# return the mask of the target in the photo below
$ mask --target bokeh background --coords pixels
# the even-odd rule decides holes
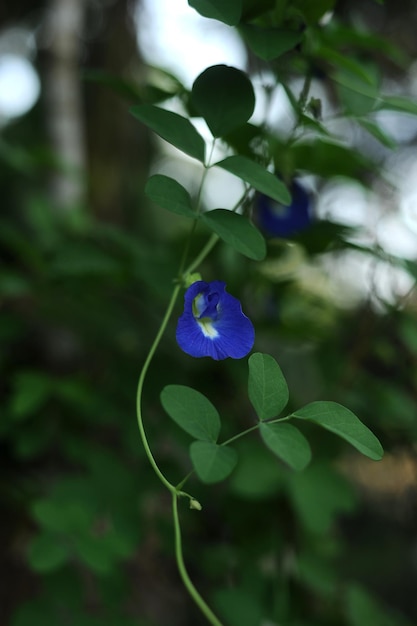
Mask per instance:
[[[296,50],[284,55],[278,68],[259,61],[233,28],[201,17],[183,0],[51,0],[47,3],[18,0],[0,6],[0,392],[0,624],[15,626],[182,626],[204,623],[180,584],[173,556],[170,504],[141,450],[135,417],[135,397],[138,374],[163,313],[187,233],[182,219],[152,205],[143,192],[147,176],[158,171],[175,177],[195,195],[202,174],[198,165],[151,134],[128,113],[130,105],[153,101],[181,112],[193,81],[207,66],[223,62],[248,71],[256,87],[257,105],[252,123],[266,122],[276,138],[278,166],[298,116],[277,75],[296,96],[301,92],[308,67],[311,126],[296,130],[312,137],[313,148],[293,152],[296,173],[310,196],[317,220],[312,228],[288,240],[270,239],[268,260],[258,266],[220,245],[202,268],[205,279],[226,279],[230,291],[240,297],[257,330],[256,349],[274,354],[289,382],[292,408],[317,399],[335,400],[349,407],[378,435],[387,453],[381,462],[366,461],[328,433],[306,430],[316,459],[308,470],[295,475],[265,451],[256,438],[241,440],[239,465],[228,482],[211,488],[192,481],[192,491],[205,506],[201,514],[183,509],[185,557],[193,579],[227,624],[245,626],[411,626],[417,623],[417,305],[414,288],[417,271],[417,9],[414,0],[323,0],[319,30],[327,52]],[[165,383],[188,384],[207,394],[221,411],[225,439],[251,425],[253,417],[245,390],[247,375],[246,361],[216,363],[188,358],[176,347],[174,317],[150,370],[144,397],[146,428],[164,471],[179,480],[189,471],[188,440],[163,412],[158,396]],[[405,99],[378,111],[372,98],[334,82],[327,68],[356,60],[387,97]],[[203,199],[208,207],[231,207],[242,189],[236,179],[212,170]],[[313,122],[336,136],[343,148],[330,148]],[[195,252],[207,241],[203,231],[194,239]],[[275,3],[282,15],[296,1]]]

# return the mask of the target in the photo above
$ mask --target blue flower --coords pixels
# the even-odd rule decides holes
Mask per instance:
[[[208,356],[216,360],[221,360],[229,357],[237,359],[242,358],[248,354],[253,347],[255,334],[252,322],[243,314],[240,301],[226,292],[226,284],[222,281],[213,281],[208,283],[200,280],[194,283],[186,290],[184,298],[184,311],[178,321],[176,332],[176,338],[181,350],[194,357],[203,357]]]
[[[314,218],[312,208],[312,204],[310,195],[302,185],[294,179],[290,188],[292,196],[292,201],[290,205],[284,205],[263,194],[258,195],[255,210],[256,211],[255,218],[259,227],[268,235],[278,237],[290,237],[308,228],[312,223]]]

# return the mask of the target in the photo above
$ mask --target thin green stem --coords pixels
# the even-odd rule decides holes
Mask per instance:
[[[260,422],[255,425],[241,432],[227,440],[220,445],[224,446],[229,445],[229,444],[246,435],[258,429],[260,425]]]
[[[182,256],[178,272],[178,278],[180,281],[183,276],[190,272],[187,270],[184,272],[185,265],[188,255],[192,239],[196,229],[197,225],[197,219],[194,219],[189,232]]]
[[[219,236],[213,233],[201,251],[185,270],[184,273],[186,275],[190,273],[199,266],[202,262],[208,255],[219,240]],[[231,212],[235,212],[245,199],[247,195],[247,191],[246,190],[242,197],[237,201],[235,205],[231,210]]]
[[[272,424],[284,421],[287,421],[293,417],[291,413],[290,415],[283,417],[277,418],[273,418],[260,421],[253,426],[241,432],[227,440],[219,445],[225,446],[250,433],[258,429],[262,423],[268,424]]]
[[[306,74],[301,92],[300,91],[299,101],[299,105],[301,109],[302,112],[304,112],[306,107],[307,101],[311,86],[312,78],[312,76],[310,72]]]
[[[188,592],[200,610],[212,626],[223,626],[221,623],[203,599],[194,586],[190,578],[186,569],[183,557],[181,532],[178,509],[178,494],[174,491],[172,494],[172,503],[175,537],[175,551],[178,568],[182,581]]]
[[[242,437],[258,429],[262,423],[271,424],[291,420],[294,416],[292,413],[284,417],[274,418],[269,419],[260,421],[253,426],[237,434],[225,441],[220,444],[222,446],[226,446]],[[185,496],[189,498],[193,498],[187,492],[183,492],[182,488],[188,480],[194,473],[194,469],[186,475],[176,487],[177,494],[181,496]]]
[[[177,492],[180,493],[183,487],[190,477],[194,474],[194,470],[191,470],[181,481],[176,487]]]
[[[215,138],[212,144],[208,162],[208,164],[204,164],[204,169],[198,191],[197,195],[195,213],[197,217],[193,221],[184,249],[181,260],[178,274],[179,278],[188,274],[200,264],[200,260],[201,255],[198,256],[192,264],[192,269],[187,268],[184,272],[184,267],[187,259],[192,239],[193,236],[197,227],[197,219],[201,212],[202,193],[210,166],[209,164],[212,157],[215,145]],[[210,252],[213,246],[212,245],[204,255],[203,258]]]
[[[145,452],[152,467],[155,473],[168,490],[175,494],[176,491],[175,486],[171,484],[169,480],[164,476],[155,460],[149,445],[144,427],[141,407],[142,395],[145,378],[150,364],[168,323],[170,317],[176,302],[181,286],[177,284],[173,291],[163,319],[160,327],[143,365],[140,375],[138,383],[136,401],[137,421],[142,442]]]
[[[218,235],[212,234],[208,241],[205,245],[201,251],[196,257],[188,266],[183,273],[186,275],[190,273],[199,266],[202,262],[208,255],[216,244],[219,239]]]

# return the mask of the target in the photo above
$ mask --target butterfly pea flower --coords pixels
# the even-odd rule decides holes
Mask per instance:
[[[292,197],[292,201],[290,205],[284,205],[263,194],[258,194],[255,209],[255,218],[260,229],[267,235],[274,237],[290,237],[308,228],[312,223],[314,218],[311,197],[307,190],[298,181],[294,179],[290,187]]]
[[[190,285],[184,294],[184,310],[178,321],[176,332],[176,338],[179,346],[186,353],[194,357],[210,357],[216,360],[222,360],[229,357],[239,359],[247,355],[253,347],[255,335],[254,328],[248,317],[243,313],[239,300],[226,292],[226,284],[222,281],[207,282],[200,280]]]

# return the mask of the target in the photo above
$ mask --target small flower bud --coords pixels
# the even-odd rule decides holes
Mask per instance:
[[[201,511],[202,510],[202,506],[200,503],[200,502],[193,498],[190,498],[189,505],[190,503],[190,509]]]
[[[194,283],[202,280],[201,274],[197,272],[189,274],[187,274],[184,278],[184,282],[185,288],[187,288]]]

